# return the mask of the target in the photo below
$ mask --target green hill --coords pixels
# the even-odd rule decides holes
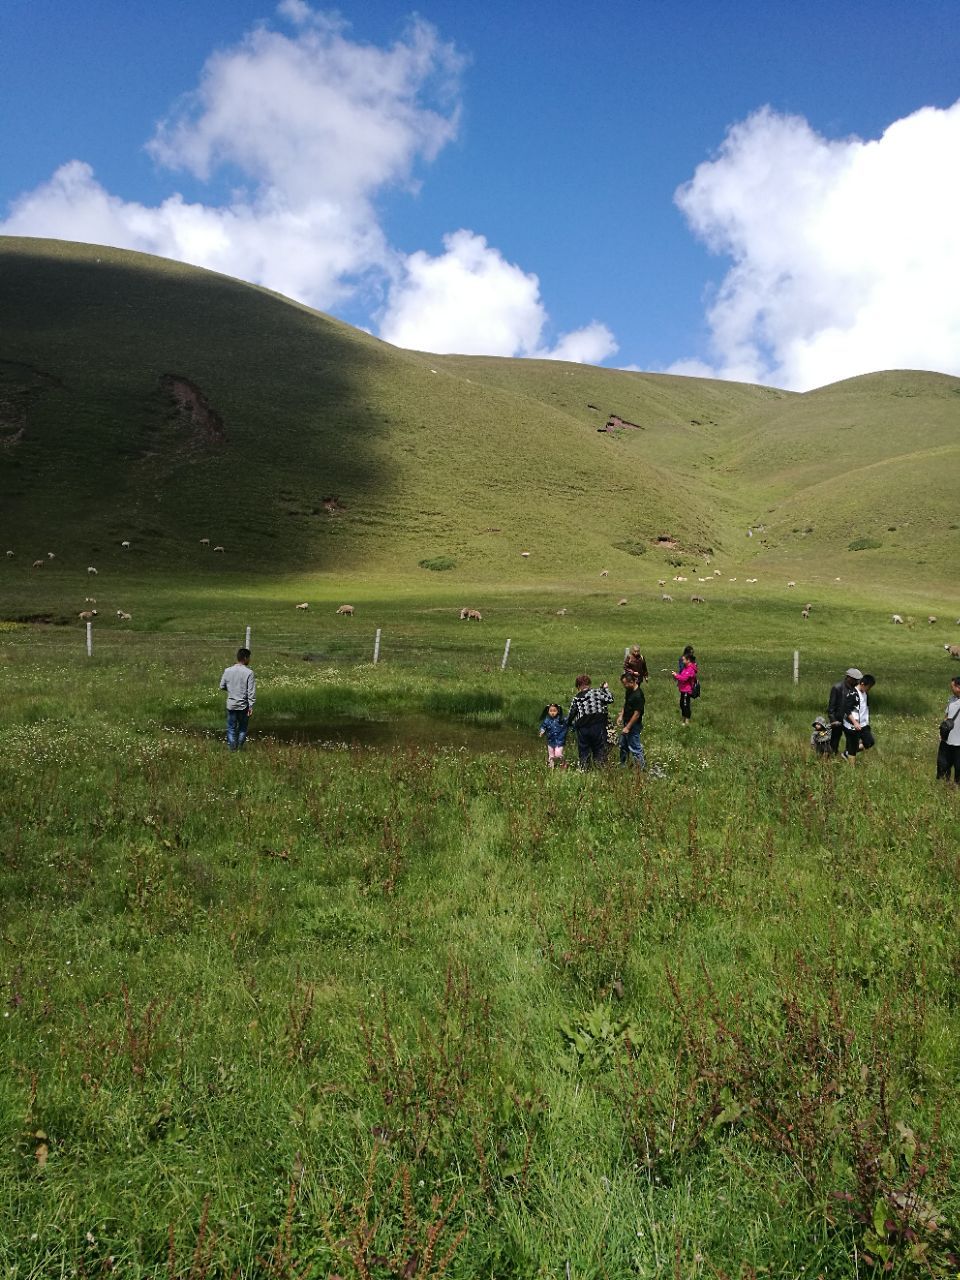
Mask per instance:
[[[653,580],[677,562],[692,565],[711,549],[728,566],[804,565],[823,573],[836,559],[901,577],[920,563],[935,581],[956,558],[960,436],[960,379],[925,373],[879,373],[800,396],[765,387],[545,362],[429,355],[398,350],[327,316],[235,280],[146,255],[52,241],[0,238],[0,537],[19,567],[47,554],[87,562],[121,556],[120,541],[130,540],[130,561],[196,569],[202,555],[219,571],[305,572],[352,570],[423,574],[419,561],[456,562],[456,575],[509,581],[528,573],[542,580],[610,568],[611,580],[637,575]],[[223,556],[200,550],[202,537],[225,547]],[[882,548],[849,553],[849,544],[865,540]],[[628,425],[602,430],[613,415]]]

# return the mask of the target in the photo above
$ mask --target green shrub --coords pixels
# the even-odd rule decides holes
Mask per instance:
[[[614,548],[623,551],[632,556],[641,556],[646,554],[648,549],[646,544],[640,541],[627,539],[613,544]]]
[[[848,546],[848,550],[854,551],[878,549],[883,545],[879,540],[868,537],[862,537],[852,541]]]
[[[438,556],[436,557],[423,559],[418,562],[419,567],[438,572],[452,569],[456,567],[457,561],[453,558],[449,556]]]

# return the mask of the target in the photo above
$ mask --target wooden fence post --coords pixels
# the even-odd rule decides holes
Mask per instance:
[[[506,641],[505,647],[501,664],[501,671],[505,670],[507,666],[511,642],[510,637]]]

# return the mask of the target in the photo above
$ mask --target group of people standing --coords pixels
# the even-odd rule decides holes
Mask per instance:
[[[590,675],[584,673],[575,678],[576,691],[566,715],[558,702],[544,707],[539,728],[540,736],[546,739],[549,768],[565,767],[564,748],[569,732],[575,732],[580,769],[589,769],[605,763],[610,749],[609,709],[615,699],[606,681],[594,689]],[[620,762],[644,770],[646,762],[641,738],[645,701],[642,685],[649,680],[648,667],[639,646],[632,646],[626,653],[620,681],[624,691],[624,704],[616,718]],[[677,683],[680,697],[680,714],[684,725],[690,724],[692,699],[699,696],[700,689],[697,662],[693,647],[688,645],[680,656],[678,670],[670,673]]]

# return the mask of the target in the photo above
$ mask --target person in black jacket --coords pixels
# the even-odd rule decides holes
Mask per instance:
[[[859,669],[849,668],[842,679],[831,687],[828,703],[827,716],[831,729],[831,753],[836,756],[843,734],[843,722],[850,710],[856,710],[859,700],[857,687],[864,675]]]

